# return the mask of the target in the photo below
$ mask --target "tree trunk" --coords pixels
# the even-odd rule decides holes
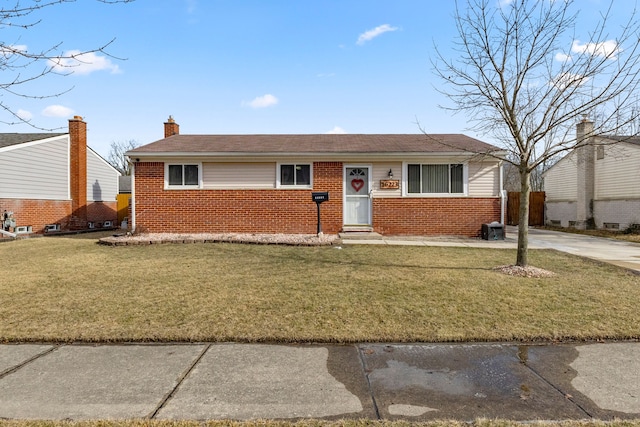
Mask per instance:
[[[530,182],[530,173],[527,168],[527,164],[521,164],[519,167],[521,186],[520,193],[519,218],[518,234],[517,255],[516,265],[521,266],[528,266],[528,230],[529,214]]]

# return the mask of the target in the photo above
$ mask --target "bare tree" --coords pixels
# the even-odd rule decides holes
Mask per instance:
[[[130,140],[126,141],[121,141],[117,142],[113,141],[110,146],[110,149],[107,161],[123,175],[127,176],[131,174],[131,166],[125,155],[126,151],[133,150],[141,145],[135,140]]]
[[[620,30],[615,38],[607,33],[611,18],[611,6],[602,13],[598,24],[588,31],[576,27],[577,14],[572,0],[553,1],[515,0],[504,2],[493,0],[468,0],[462,8],[457,2],[454,19],[457,31],[453,60],[438,49],[433,63],[436,74],[446,83],[441,91],[453,104],[442,108],[463,113],[471,119],[471,129],[485,135],[490,135],[509,152],[504,161],[514,164],[518,171],[520,180],[520,203],[517,266],[528,265],[528,214],[532,172],[566,152],[584,145],[589,139],[577,139],[574,126],[586,117],[600,114],[600,119],[590,137],[615,133],[637,121],[639,112],[633,102],[633,94],[640,82],[640,60],[639,31],[635,11],[624,11],[628,21],[615,28]],[[583,34],[581,41],[575,38],[578,33]]]
[[[110,56],[105,49],[112,43],[114,39],[94,49],[82,51],[73,51],[67,54],[59,53],[63,42],[58,42],[42,50],[32,50],[25,44],[23,36],[16,36],[16,42],[0,41],[0,69],[3,77],[0,83],[0,111],[5,111],[5,119],[0,119],[0,123],[11,125],[25,123],[38,128],[30,119],[22,116],[16,108],[6,100],[15,97],[38,99],[57,97],[71,89],[48,93],[34,93],[29,90],[29,84],[50,74],[58,74],[65,75],[73,72],[74,67],[83,64],[92,53],[100,53]],[[42,21],[37,13],[61,4],[75,2],[75,0],[15,0],[11,2],[5,2],[0,8],[0,29],[13,29],[27,32]],[[107,4],[131,2],[135,0],[95,0]]]

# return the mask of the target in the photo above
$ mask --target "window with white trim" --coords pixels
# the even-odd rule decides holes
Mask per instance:
[[[464,194],[464,164],[407,164],[407,194]]]
[[[200,184],[200,170],[201,168],[199,164],[168,164],[165,172],[166,176],[165,180],[168,188],[198,188]]]
[[[311,186],[311,164],[279,164],[279,185],[282,187],[305,187],[307,188]]]

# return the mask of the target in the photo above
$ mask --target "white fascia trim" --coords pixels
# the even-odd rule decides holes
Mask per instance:
[[[482,153],[454,152],[374,152],[370,153],[356,152],[349,152],[329,153],[323,152],[311,153],[307,152],[303,153],[287,152],[288,153],[276,152],[165,152],[143,153],[128,152],[124,154],[134,160],[137,158],[148,160],[159,159],[190,158],[200,158],[204,161],[210,159],[259,158],[304,158],[323,159],[354,159],[358,158],[363,160],[372,159],[402,159],[418,157],[452,157],[471,158]],[[492,156],[499,156],[507,152],[494,152]],[[496,157],[495,161],[500,161]]]

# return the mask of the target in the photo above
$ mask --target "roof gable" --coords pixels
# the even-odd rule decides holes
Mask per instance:
[[[65,135],[68,133],[0,133],[0,148],[8,147],[10,146],[17,145],[29,142],[37,141],[59,136]]]
[[[603,135],[602,138],[605,139],[618,142],[624,142],[640,146],[640,138],[639,136],[635,136],[613,135]]]

